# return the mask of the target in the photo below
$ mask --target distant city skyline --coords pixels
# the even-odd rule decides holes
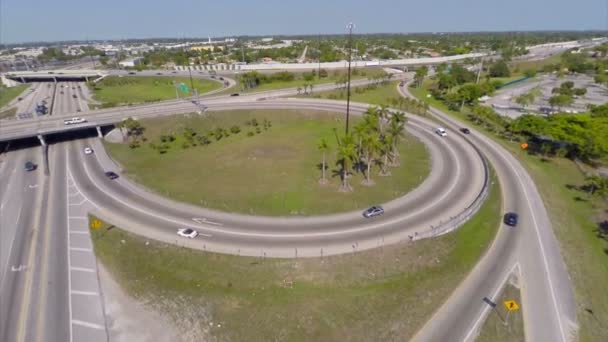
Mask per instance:
[[[37,1],[33,0],[0,0],[0,43],[6,44],[22,42],[108,40],[159,38],[197,38],[239,36],[246,35],[257,36],[335,34],[346,32],[346,23],[355,22],[355,33],[475,32],[482,31],[553,31],[608,30],[608,2],[604,0],[579,0],[574,7],[570,0],[511,0],[507,2],[495,0],[428,0],[423,3],[408,3],[397,0],[375,0],[373,4],[364,0],[304,1],[282,0],[251,1],[241,0],[211,1],[182,0],[177,6],[169,6],[166,1],[154,0],[142,1],[128,1],[106,0],[102,2],[87,2],[76,0]]]

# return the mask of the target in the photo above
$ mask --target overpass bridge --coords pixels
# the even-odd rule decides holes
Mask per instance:
[[[107,73],[99,70],[39,70],[35,71],[23,71],[9,72],[2,74],[2,82],[6,85],[15,85],[9,83],[16,82],[24,83],[31,82],[44,82],[52,81],[50,82],[67,81],[81,81],[98,80],[107,76]]]

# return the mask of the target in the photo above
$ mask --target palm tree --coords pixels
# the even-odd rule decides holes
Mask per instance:
[[[311,83],[309,85],[311,95],[313,92],[313,84]]]
[[[390,166],[396,167],[400,165],[398,158],[399,154],[398,149],[398,145],[401,138],[405,136],[404,133],[404,122],[400,121],[401,119],[393,114],[389,123],[387,130],[387,134],[392,142],[391,150],[390,155],[391,153],[391,158]]]
[[[354,135],[357,139],[356,149],[359,156],[362,152],[362,141],[369,128],[367,126],[365,120],[354,127]]]
[[[381,146],[380,142],[380,138],[377,132],[371,132],[366,134],[363,140],[363,144],[364,148],[366,168],[365,179],[361,184],[368,186],[374,185],[375,183],[371,178],[371,166],[373,162],[375,153],[380,150]]]
[[[348,181],[348,171],[352,162],[352,161],[356,160],[357,156],[355,145],[353,140],[352,135],[348,134],[341,138],[337,137],[338,141],[338,146],[337,151],[338,159],[341,160],[342,168],[342,184],[339,189],[339,191],[344,192],[349,192],[353,190]]]
[[[382,176],[390,176],[391,174],[390,170],[387,167],[389,163],[389,155],[392,151],[393,147],[393,138],[389,135],[381,135],[379,140],[380,144],[380,148],[379,150],[383,159],[380,162],[381,169],[379,175]]]
[[[388,118],[389,112],[389,111],[386,105],[382,105],[377,109],[377,113],[380,131],[381,134],[384,134],[384,123],[387,118]]]
[[[322,179],[318,182],[322,185],[324,185],[328,183],[328,182],[325,175],[326,175],[326,153],[329,149],[329,145],[326,139],[325,138],[321,138],[318,143],[318,148],[322,153]]]

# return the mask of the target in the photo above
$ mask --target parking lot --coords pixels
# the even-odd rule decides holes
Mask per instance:
[[[592,77],[585,75],[567,75],[561,78],[554,74],[539,76],[527,81],[509,86],[499,90],[495,94],[492,98],[486,101],[485,105],[492,106],[499,114],[513,118],[520,116],[528,112],[540,112],[540,107],[551,107],[548,102],[550,97],[554,95],[551,92],[553,88],[558,87],[564,82],[569,81],[573,82],[575,88],[584,88],[588,90],[584,96],[576,97],[572,106],[560,108],[562,112],[586,112],[588,104],[599,105],[608,102],[608,88],[599,85],[594,82]],[[537,86],[541,91],[542,95],[535,100],[534,103],[524,108],[515,102],[516,97],[528,92]]]

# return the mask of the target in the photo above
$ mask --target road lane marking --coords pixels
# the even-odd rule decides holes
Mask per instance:
[[[484,305],[482,311],[481,315],[479,316],[475,322],[471,327],[464,339],[465,342],[474,340],[472,335],[480,329],[480,324],[484,322],[487,317],[488,313],[491,309],[491,307],[487,305]],[[503,278],[499,285],[495,290],[490,297],[491,299],[495,300],[499,293],[504,287],[509,278],[515,271],[517,269],[519,273],[521,273],[520,266],[518,262],[516,262]]]
[[[88,217],[80,216],[69,216],[68,219],[79,219],[88,220]]]
[[[72,290],[71,289],[70,294],[76,295],[91,296],[96,296],[100,295],[96,292],[88,291],[82,291]]]
[[[87,202],[87,199],[86,198],[81,201],[82,202],[76,203],[69,203],[69,206],[80,206],[86,202]]]
[[[11,242],[7,256],[3,273],[1,277],[0,278],[0,284],[3,284],[4,278],[6,274],[6,270],[12,253],[12,249],[14,244],[15,238],[15,236],[13,236],[13,240]],[[22,211],[22,207],[19,207],[19,209],[15,223],[16,227],[17,226],[21,216],[20,216]],[[15,234],[16,236],[16,231]]]
[[[68,233],[73,234],[87,234],[90,232],[86,231],[74,230],[70,230],[70,232]]]
[[[88,252],[92,252],[92,249],[90,248],[71,247],[68,248],[73,251]]]
[[[33,184],[35,185],[28,185],[28,188],[31,189],[37,188],[39,185],[37,184]]]
[[[84,272],[95,273],[95,270],[93,269],[81,267],[72,267],[74,266],[70,267],[70,270],[75,271]]]
[[[72,304],[72,300],[71,295],[68,295],[68,313],[70,322],[69,327],[69,341],[73,342],[73,328],[71,324],[75,322],[73,319]],[[65,143],[64,148],[64,152],[66,156],[65,161],[65,168],[67,172],[66,177],[66,188],[69,189],[70,187],[70,180],[68,176],[69,174],[69,162],[68,164],[69,152],[66,144]],[[68,220],[66,225],[68,234],[66,234],[67,240],[67,246],[71,246],[70,237],[70,233],[72,232],[70,228],[70,220]],[[66,191],[66,203],[69,205],[66,205],[66,216],[69,217],[70,216],[69,195],[69,191]],[[71,293],[72,288],[71,277],[71,271],[68,270],[68,288]],[[71,266],[71,255],[69,247],[66,251],[67,253],[68,268],[72,267]],[[71,179],[73,186],[74,181]]]
[[[11,271],[14,272],[20,272],[28,269],[27,265],[19,265],[18,267],[12,266],[11,267]]]
[[[71,322],[70,326],[70,330],[72,330],[71,325],[73,324],[89,328],[100,330],[105,330],[105,327],[101,325],[93,323],[77,320],[72,319]]]
[[[224,224],[217,222],[207,220],[209,219],[203,218],[192,218],[193,221],[198,223],[201,224],[209,224],[214,225],[221,226]]]

